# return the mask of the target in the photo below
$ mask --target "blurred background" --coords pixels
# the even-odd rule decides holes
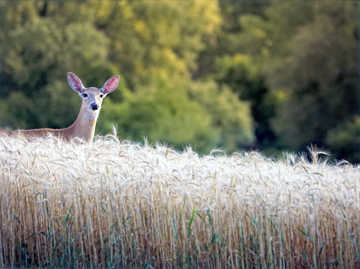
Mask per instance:
[[[141,141],[146,137],[152,143],[159,141],[180,150],[189,145],[199,152],[206,154],[215,148],[221,148],[230,154],[236,151],[255,149],[269,156],[278,156],[284,151],[297,152],[306,151],[308,146],[315,145],[330,152],[333,159],[345,159],[353,163],[360,163],[360,111],[359,66],[360,4],[355,1],[282,1],[169,0],[73,1],[23,1],[0,1],[0,126],[15,129],[42,128],[40,127],[63,128],[73,123],[79,111],[81,100],[67,84],[67,72],[71,71],[81,78],[85,86],[101,87],[108,78],[118,74],[122,77],[118,89],[106,98],[97,125],[97,133],[105,134],[111,131],[111,124],[116,124],[120,138]]]

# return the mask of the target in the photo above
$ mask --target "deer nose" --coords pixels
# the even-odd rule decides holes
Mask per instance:
[[[95,111],[95,109],[96,111],[99,107],[100,106],[94,103],[92,104],[91,105],[91,109]]]

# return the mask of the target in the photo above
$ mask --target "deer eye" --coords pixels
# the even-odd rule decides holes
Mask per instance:
[[[105,96],[102,94],[100,94],[100,98],[103,98]]]
[[[88,97],[88,94],[84,93],[83,96],[83,97],[87,98],[85,97]]]

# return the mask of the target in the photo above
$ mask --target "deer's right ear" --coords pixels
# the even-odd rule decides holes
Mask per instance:
[[[106,94],[110,93],[116,89],[119,83],[120,76],[115,76],[106,81],[104,85],[101,89],[102,90],[104,94]]]
[[[68,72],[67,76],[68,82],[71,88],[79,93],[83,93],[82,92],[84,88],[84,87],[81,80],[74,74],[70,72]]]

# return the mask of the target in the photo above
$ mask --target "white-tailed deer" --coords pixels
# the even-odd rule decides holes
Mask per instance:
[[[97,119],[100,111],[103,98],[117,88],[119,81],[119,76],[115,76],[106,81],[102,88],[91,87],[87,88],[84,87],[81,80],[73,73],[69,72],[67,76],[70,87],[80,95],[83,101],[80,111],[74,123],[69,127],[62,129],[52,129],[46,128],[42,129],[20,130],[13,130],[1,129],[0,131],[10,134],[18,134],[27,138],[36,137],[43,137],[50,134],[68,141],[74,138],[79,138],[87,142],[91,142],[93,140],[95,129]]]

